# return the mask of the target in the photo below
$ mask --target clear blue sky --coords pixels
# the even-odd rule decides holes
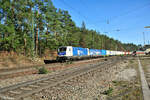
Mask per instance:
[[[145,29],[144,26],[150,26],[150,0],[52,0],[52,1],[56,8],[61,8],[61,9],[69,11],[69,12],[72,17],[73,21],[75,21],[75,22],[77,26],[81,26],[82,21],[84,21],[86,23],[86,27],[89,29],[93,29],[100,32],[101,34],[105,34],[110,37],[112,37],[115,39],[119,40],[124,43],[128,43],[141,44],[143,45],[143,34],[141,33],[145,32],[145,37],[146,43],[150,42],[150,29]],[[116,31],[116,30],[120,30],[121,31]]]

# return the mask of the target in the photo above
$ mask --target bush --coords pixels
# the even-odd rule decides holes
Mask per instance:
[[[130,60],[130,63],[133,63],[133,60]]]
[[[44,67],[43,67],[39,69],[39,74],[47,74],[48,72],[48,70]]]
[[[74,62],[70,61],[67,61],[66,64],[72,64]]]
[[[109,89],[103,92],[103,94],[108,95],[110,95],[112,93],[113,89],[114,88],[109,88]]]

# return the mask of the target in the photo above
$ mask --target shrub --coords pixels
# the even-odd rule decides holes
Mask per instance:
[[[130,63],[133,63],[133,60],[130,60]]]
[[[48,72],[48,70],[44,67],[43,67],[39,69],[39,74],[47,74]]]
[[[66,64],[72,64],[74,62],[70,61],[67,61]]]
[[[112,93],[113,89],[114,88],[109,88],[109,89],[103,92],[103,94],[108,95],[110,95]]]

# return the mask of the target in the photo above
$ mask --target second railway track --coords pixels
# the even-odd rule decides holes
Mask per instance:
[[[105,69],[105,70],[112,65],[116,64],[116,63],[124,58],[120,57],[122,58],[118,57],[120,58],[113,59],[105,62],[100,62],[96,64],[94,64],[86,65],[85,67],[81,67],[69,69],[64,70],[57,74],[43,78],[35,80],[22,83],[18,84],[3,88],[0,89],[0,99],[5,100],[18,100],[24,98],[29,95],[39,92],[44,89],[55,86],[64,82],[84,75],[91,74],[95,72],[100,72]]]

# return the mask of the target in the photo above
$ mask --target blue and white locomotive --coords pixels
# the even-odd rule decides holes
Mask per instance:
[[[88,57],[89,54],[88,49],[88,48],[75,47],[69,46],[62,46],[58,48],[58,55],[57,60],[60,61],[64,61],[68,60],[79,59]]]

